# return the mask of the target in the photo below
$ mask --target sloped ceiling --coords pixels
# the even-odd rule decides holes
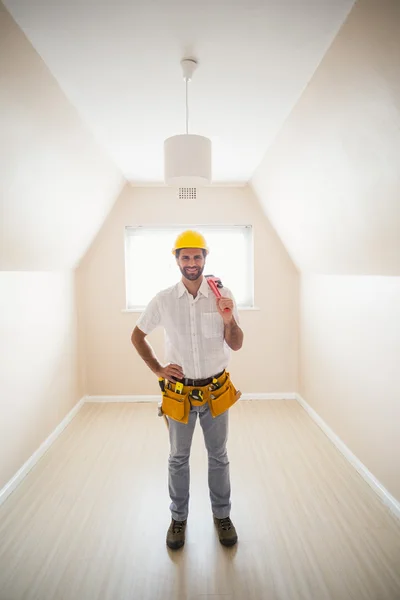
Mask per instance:
[[[185,89],[179,62],[185,55],[199,58],[199,67],[189,88],[190,132],[210,136],[213,141],[213,180],[217,182],[247,182],[299,97],[350,10],[354,0],[97,0],[4,0],[7,8],[45,62],[73,105],[127,178],[135,182],[161,182],[163,178],[163,143],[165,138],[185,131]]]
[[[0,270],[37,270],[68,269],[75,266],[96,234],[125,182],[121,173],[94,139],[58,86],[48,69],[4,7],[0,4],[0,224]]]
[[[260,202],[298,267],[305,272],[400,275],[400,3],[396,0],[359,0],[290,115],[286,118],[352,4],[348,1],[301,4],[300,16],[290,3],[239,2],[228,20],[223,18],[228,8],[224,2],[201,5],[191,0],[187,4],[192,12],[181,12],[177,1],[162,28],[162,3],[102,4],[7,0],[31,40],[35,39],[53,72],[60,67],[63,90],[15,23],[0,3],[0,73],[2,92],[0,96],[0,270],[71,268],[77,264],[104,220],[125,181],[110,155],[129,178],[141,180],[160,178],[162,173],[145,169],[161,169],[159,152],[162,139],[180,128],[181,77],[172,83],[179,60],[192,39],[192,49],[203,56],[194,106],[198,131],[216,137],[216,163],[220,178],[245,180],[258,162],[257,156],[274,140],[251,181]],[[132,8],[140,6],[141,28],[132,30]],[[172,43],[163,63],[158,61],[160,48]],[[225,72],[227,47],[233,50]],[[225,33],[235,25],[233,39]],[[127,69],[133,66],[133,76],[130,80]],[[171,119],[163,118],[172,109]]]
[[[256,194],[294,261],[302,271],[331,274],[400,275],[400,2],[396,0],[360,0],[355,6],[324,58],[307,88],[264,158],[251,181]]]

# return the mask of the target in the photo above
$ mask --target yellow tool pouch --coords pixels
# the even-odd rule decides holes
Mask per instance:
[[[162,413],[179,422],[186,424],[188,423],[191,406],[200,406],[208,402],[212,416],[217,417],[228,409],[240,398],[241,392],[236,390],[230,379],[229,373],[224,372],[218,380],[220,387],[216,389],[211,389],[212,385],[194,388],[189,386],[184,386],[181,394],[177,393],[166,386],[162,397]],[[199,401],[194,400],[190,395],[193,388],[202,392],[203,399]]]
[[[214,417],[218,416],[230,408],[241,396],[241,392],[236,390],[231,380],[228,372],[225,372],[226,378],[220,388],[210,391],[209,403],[211,415]]]
[[[162,413],[177,421],[187,424],[188,422],[190,410],[190,404],[187,392],[180,394],[176,393],[170,389],[166,388],[163,394],[162,401]]]

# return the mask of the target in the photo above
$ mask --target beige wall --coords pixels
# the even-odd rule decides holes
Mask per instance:
[[[87,249],[109,211],[124,182],[120,172],[96,142],[64,94],[46,66],[0,2],[0,79],[1,83],[0,104],[0,270],[52,270],[73,268]]]
[[[130,342],[130,335],[139,314],[121,312],[125,305],[124,264],[124,229],[126,225],[161,223],[211,223],[252,224],[254,228],[255,250],[255,302],[260,311],[241,311],[240,318],[245,334],[244,347],[239,353],[232,353],[231,373],[242,392],[292,392],[298,389],[298,275],[284,248],[268,222],[249,188],[206,188],[198,190],[198,200],[194,202],[177,201],[175,188],[134,188],[127,186],[115,206],[93,245],[83,260],[77,272],[82,330],[86,352],[87,394],[95,395],[158,394],[157,380],[137,355]],[[148,336],[159,357],[163,358],[163,335],[160,329]]]
[[[78,357],[74,274],[71,270],[90,244],[123,184],[121,175],[84,125],[46,66],[0,2],[0,320],[0,488],[9,480],[59,423],[83,394],[83,385],[78,384]]]
[[[301,315],[300,319],[301,359],[301,393],[304,398],[395,498],[400,500],[400,277],[380,277],[306,276],[301,277]]]
[[[396,0],[358,0],[314,75],[253,177],[252,184],[268,217],[300,270],[323,274],[400,275],[400,67],[400,2]]]
[[[62,273],[4,272],[0,274],[0,424],[0,490],[62,420],[83,394],[82,384],[78,382],[77,357],[77,325],[75,305],[75,289],[73,273],[69,272]]]
[[[353,452],[396,498],[400,498],[400,471],[398,464],[400,431],[399,396],[400,351],[399,347],[400,203],[400,69],[400,2],[396,0],[358,0],[353,8],[301,97],[260,164],[251,182],[262,207],[302,274],[301,309],[301,392],[304,398],[342,439]]]

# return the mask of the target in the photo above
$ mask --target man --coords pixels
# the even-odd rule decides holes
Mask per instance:
[[[221,543],[229,547],[237,542],[236,530],[230,518],[230,487],[229,464],[226,448],[228,433],[228,408],[237,400],[238,396],[225,370],[228,364],[230,349],[239,351],[243,342],[243,332],[239,326],[236,306],[230,290],[222,288],[222,298],[216,298],[203,275],[208,249],[204,238],[199,232],[188,230],[177,237],[173,251],[183,278],[178,284],[160,292],[153,298],[139,319],[131,337],[132,342],[139,354],[149,367],[159,378],[164,392],[162,409],[168,416],[170,444],[169,469],[169,491],[171,499],[170,509],[172,518],[166,540],[169,548],[178,549],[184,545],[189,501],[189,457],[196,420],[198,414],[208,453],[208,481],[213,514]],[[166,366],[161,365],[145,337],[158,326],[163,326],[166,333]]]

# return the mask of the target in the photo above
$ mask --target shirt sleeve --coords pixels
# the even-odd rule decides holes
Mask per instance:
[[[136,326],[147,335],[151,333],[157,326],[161,325],[161,314],[159,304],[159,300],[158,295],[152,299],[138,319]]]
[[[233,315],[237,324],[239,325],[240,324],[238,311],[235,299],[232,293],[229,288],[224,288],[222,291],[224,296],[230,298],[233,302],[234,307],[233,310]]]

